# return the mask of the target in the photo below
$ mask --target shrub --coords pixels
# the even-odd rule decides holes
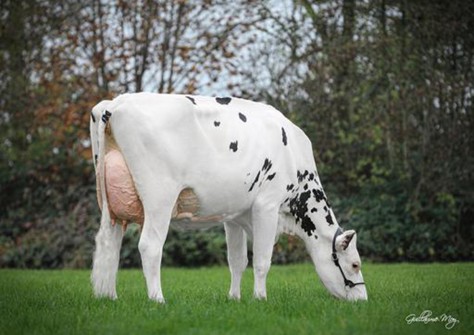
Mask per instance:
[[[415,261],[419,262],[432,261],[443,261],[468,260],[473,258],[473,245],[472,241],[461,235],[459,230],[460,220],[460,206],[452,195],[441,193],[429,196],[425,194],[419,197],[423,201],[417,201],[403,191],[399,184],[384,184],[384,187],[368,187],[358,196],[353,196],[333,201],[337,209],[344,219],[341,224],[358,231],[358,247],[360,254],[367,258],[378,261]]]

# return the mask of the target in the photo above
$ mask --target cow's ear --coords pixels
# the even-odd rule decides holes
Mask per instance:
[[[336,238],[336,250],[340,251],[345,250],[346,250],[356,233],[355,230],[349,230],[344,232]]]

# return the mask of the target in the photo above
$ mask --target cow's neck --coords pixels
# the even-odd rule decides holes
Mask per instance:
[[[299,185],[293,191],[288,204],[288,209],[292,219],[288,223],[290,226],[290,232],[295,234],[301,238],[305,243],[309,253],[315,263],[321,256],[321,252],[325,253],[330,251],[332,239],[339,226],[336,218],[319,179],[316,174],[315,178],[299,180]]]

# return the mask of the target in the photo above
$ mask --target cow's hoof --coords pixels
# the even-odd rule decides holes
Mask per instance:
[[[236,301],[240,301],[241,298],[240,295],[234,294],[229,293],[228,297],[230,301],[231,300]]]
[[[256,300],[265,301],[267,300],[267,298],[266,294],[259,293],[255,292],[254,295],[254,297]]]
[[[165,299],[162,297],[150,297],[150,300],[156,302],[160,304],[165,304]]]

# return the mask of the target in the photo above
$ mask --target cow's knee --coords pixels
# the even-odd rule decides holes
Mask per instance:
[[[270,262],[260,262],[259,264],[255,264],[254,267],[254,272],[259,278],[266,276],[270,268],[271,264]]]
[[[270,269],[271,263],[270,261],[267,261],[263,262],[259,262],[255,264],[254,265],[254,274],[256,282],[265,283],[266,278],[268,273]]]

